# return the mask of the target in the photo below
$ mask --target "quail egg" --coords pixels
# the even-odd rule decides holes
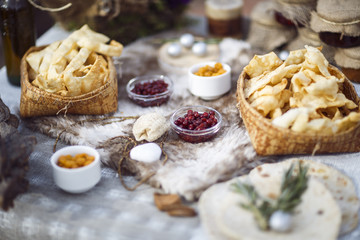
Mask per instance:
[[[167,51],[167,52],[170,56],[174,57],[176,57],[180,56],[182,47],[181,46],[179,43],[172,43],[168,46]]]
[[[192,52],[196,55],[198,56],[202,56],[206,55],[207,51],[207,47],[206,43],[202,42],[197,42],[199,43],[195,43],[192,48]]]
[[[195,39],[193,35],[189,33],[185,33],[187,34],[183,34],[180,38],[180,41],[181,45],[182,45],[187,48],[190,48],[194,43]]]
[[[271,229],[278,232],[286,232],[290,230],[291,226],[292,218],[291,214],[286,212],[280,211],[275,211],[271,216],[269,220],[269,224]]]

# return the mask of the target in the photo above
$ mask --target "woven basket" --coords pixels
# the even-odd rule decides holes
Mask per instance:
[[[239,77],[237,85],[237,91],[236,95],[237,99],[237,106],[247,129],[254,148],[259,155],[274,155],[297,154],[328,153],[353,152],[360,152],[360,123],[346,131],[332,135],[328,135],[316,133],[297,133],[288,129],[278,127],[273,125],[270,120],[262,116],[255,108],[251,107],[245,98],[244,91],[245,80],[249,78],[245,72],[243,71]],[[343,92],[347,98],[352,100],[359,105],[360,100],[353,86],[349,80],[345,79],[343,86]],[[359,107],[357,111],[360,111]]]
[[[25,60],[29,53],[41,50],[47,46],[43,46],[41,47],[32,47],[26,52],[21,61],[21,88],[20,111],[20,116],[23,118],[38,116],[65,114],[79,114],[96,115],[114,112],[117,110],[118,98],[118,87],[116,70],[111,57],[107,57],[108,64],[110,71],[109,79],[103,86],[88,93],[72,97],[66,97],[56,94],[47,92],[35,86],[30,83],[28,74],[29,66]]]

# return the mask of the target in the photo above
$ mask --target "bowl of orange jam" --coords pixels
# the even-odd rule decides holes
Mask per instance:
[[[65,191],[72,193],[81,193],[89,190],[93,187],[100,181],[101,175],[100,156],[97,150],[91,147],[85,146],[68,146],[70,147],[65,147],[55,152],[52,156],[50,160],[52,167],[53,171],[53,175],[54,181],[58,187]]]
[[[228,92],[231,88],[231,70],[230,66],[224,63],[216,62],[204,62],[202,63],[196,64],[189,68],[188,75],[188,88],[190,92],[194,95],[199,97],[205,100],[214,100],[219,98]]]

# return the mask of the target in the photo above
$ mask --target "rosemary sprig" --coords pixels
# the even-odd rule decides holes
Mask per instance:
[[[265,198],[262,197],[258,194],[253,186],[248,184],[244,184],[240,182],[235,183],[231,185],[233,191],[242,194],[249,200],[249,204],[241,203],[240,202],[240,206],[247,210],[251,211],[254,215],[254,217],[258,225],[261,230],[269,230],[269,220],[272,214],[276,211],[292,212],[295,208],[301,201],[301,197],[307,186],[308,177],[307,176],[308,167],[303,165],[298,161],[298,167],[299,171],[296,175],[294,171],[295,167],[292,163],[290,167],[286,172],[283,177],[281,187],[281,192],[279,197],[274,203]]]

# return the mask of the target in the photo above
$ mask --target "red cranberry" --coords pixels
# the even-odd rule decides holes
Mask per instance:
[[[164,103],[165,103],[169,100],[170,96],[170,94],[162,94],[160,93],[165,93],[168,89],[168,83],[161,79],[156,79],[158,80],[143,81],[135,84],[134,88],[130,91],[138,95],[145,96],[143,97],[134,96],[130,97],[130,98],[139,105],[143,107],[154,106],[159,106]],[[149,98],[153,98],[154,99],[149,99]]]
[[[135,84],[135,87],[130,91],[132,92],[139,95],[153,95],[165,92],[167,90],[168,86],[168,84],[163,80],[154,80],[146,82],[142,82]]]
[[[178,126],[185,129],[192,130],[203,130],[214,126],[217,124],[217,120],[215,117],[215,113],[216,112],[212,111],[201,113],[195,112],[191,110],[188,110],[186,114],[182,117],[177,118],[174,123]]]

